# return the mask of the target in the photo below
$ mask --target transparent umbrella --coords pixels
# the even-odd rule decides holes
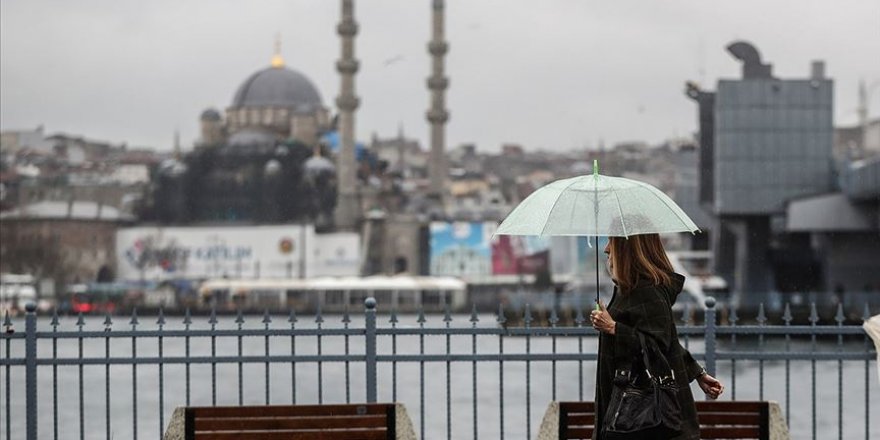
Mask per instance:
[[[598,173],[598,162],[593,162],[593,174],[558,180],[539,188],[519,204],[505,219],[497,229],[495,235],[582,236],[594,237],[596,241],[597,305],[598,301],[598,236],[627,237],[640,234],[689,232],[694,233],[700,230],[683,210],[668,196],[650,184],[630,179],[602,175]]]

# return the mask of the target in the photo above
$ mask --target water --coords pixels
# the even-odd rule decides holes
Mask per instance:
[[[474,420],[481,439],[500,438],[499,369],[498,362],[480,362],[477,366],[476,400],[474,396],[471,362],[453,362],[450,367],[451,381],[449,385],[451,413],[447,416],[447,372],[445,363],[425,363],[425,420],[420,411],[420,375],[418,363],[397,363],[397,401],[405,404],[418,434],[424,422],[425,439],[447,439],[447,417],[451,424],[451,439],[473,438]],[[347,381],[344,364],[324,362],[320,383],[316,364],[298,364],[292,381],[290,364],[270,364],[269,404],[317,403],[320,387],[325,403],[365,402],[364,366],[360,363],[350,363]],[[509,439],[535,438],[547,404],[553,399],[551,362],[531,362],[528,381],[525,362],[504,363],[504,436]],[[843,439],[865,438],[865,361],[843,362]],[[134,438],[132,366],[122,365],[110,367],[109,386],[111,439]],[[816,361],[816,419],[818,438],[838,438],[838,361]],[[137,367],[137,438],[158,438],[162,429],[159,413],[159,366],[142,364]],[[105,365],[83,367],[83,414],[85,439],[104,439],[106,410]],[[791,361],[791,438],[811,438],[812,423],[811,361]],[[58,419],[59,439],[80,438],[78,366],[58,367]],[[556,362],[556,400],[594,399],[595,362],[584,362],[580,372],[577,362]],[[53,439],[52,366],[39,367],[39,438]],[[164,426],[168,422],[174,407],[186,404],[184,365],[164,366]],[[244,404],[261,405],[266,403],[265,364],[260,363],[243,365],[242,397]],[[759,400],[759,370],[757,361],[738,361],[736,367],[736,400]],[[217,365],[217,405],[237,405],[239,401],[238,364]],[[764,400],[779,400],[785,412],[785,361],[764,362]],[[212,404],[210,364],[191,365],[191,404],[197,406]],[[880,397],[875,360],[868,366],[871,434],[876,435],[880,421]],[[392,365],[378,365],[378,401],[392,401]],[[24,438],[24,402],[15,399],[11,406],[11,439]],[[341,336],[323,336],[322,354],[343,354],[345,342]],[[111,357],[131,357],[131,339],[119,338],[111,340]],[[154,337],[137,340],[137,356],[158,356],[158,343]],[[397,337],[398,354],[418,354],[419,337]],[[24,368],[15,368],[10,378],[12,396],[24,397]],[[446,340],[444,336],[425,337],[425,351],[429,354],[445,354]],[[84,357],[104,358],[104,339],[84,341]],[[731,364],[727,361],[718,363],[718,376],[726,385],[725,399],[732,397]],[[183,338],[164,338],[164,356],[183,356]],[[290,337],[270,338],[270,354],[285,355],[290,354]],[[296,337],[297,354],[317,354],[316,337]],[[451,340],[452,353],[471,353],[472,336],[454,336]],[[477,337],[477,353],[498,353],[498,337]],[[191,339],[191,356],[210,356],[210,338]],[[264,339],[244,338],[244,355],[264,355]],[[237,338],[218,338],[217,355],[236,355]],[[504,338],[504,353],[525,353],[526,338]],[[76,339],[59,340],[59,357],[77,357]],[[532,353],[551,353],[551,338],[531,337]],[[558,353],[577,353],[577,339],[557,339]],[[5,369],[0,376],[0,423],[5,424]],[[391,338],[382,336],[378,341],[378,353],[391,354]],[[101,317],[88,318],[85,330],[103,330]],[[351,354],[363,354],[362,338],[350,339]],[[155,329],[155,317],[140,317],[140,329]],[[51,341],[41,340],[38,349],[41,356],[51,356]],[[740,349],[755,349],[754,338],[739,337]],[[236,328],[233,317],[221,317],[217,328]],[[584,353],[596,352],[595,338],[583,339]],[[401,316],[399,326],[417,327],[415,316]],[[247,317],[246,328],[262,328],[261,317]],[[846,351],[863,351],[862,341],[847,341]],[[191,329],[208,329],[207,318],[197,317]],[[342,327],[337,316],[326,317],[325,328]],[[427,328],[443,326],[440,316],[428,316]],[[131,329],[127,319],[116,317],[115,330]],[[274,317],[273,328],[289,328],[286,317]],[[469,326],[468,316],[454,316],[453,326]],[[65,318],[59,330],[75,330],[74,318]],[[493,315],[480,315],[480,326],[494,325]],[[779,350],[782,346],[779,338],[769,341],[767,350]],[[837,350],[835,342],[821,342],[820,351]],[[170,318],[166,329],[182,328],[179,318]],[[315,327],[311,320],[302,317],[297,328]],[[809,344],[801,341],[792,344],[794,350],[809,350]],[[353,317],[352,328],[362,328],[362,317]],[[696,352],[702,352],[701,342],[693,340],[690,347]],[[40,319],[39,330],[51,330],[47,320]],[[379,316],[379,327],[388,327],[386,316]],[[702,399],[702,392],[692,383],[695,396]],[[13,356],[21,356],[23,348],[15,347]],[[728,349],[724,341],[719,341],[719,350]],[[16,329],[23,330],[23,322],[17,320]],[[477,414],[474,418],[473,401],[477,401]]]

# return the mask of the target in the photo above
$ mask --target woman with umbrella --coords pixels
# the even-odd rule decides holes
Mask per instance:
[[[594,438],[601,439],[606,410],[610,402],[615,373],[629,367],[641,347],[636,331],[648,336],[665,357],[674,375],[677,387],[676,395],[680,409],[681,433],[673,438],[680,439],[699,439],[699,428],[694,401],[689,384],[696,379],[700,387],[709,397],[715,399],[723,392],[724,386],[703,368],[679,342],[671,308],[684,285],[684,276],[673,272],[658,234],[644,234],[627,238],[611,237],[605,251],[609,259],[609,268],[615,285],[613,297],[606,308],[600,301],[599,309],[591,312],[591,321],[594,328],[600,330],[596,395],[596,422]]]
[[[596,266],[596,308],[591,314],[591,324],[600,332],[598,358],[594,439],[617,438],[644,438],[649,431],[648,438],[699,439],[699,429],[694,400],[688,383],[696,379],[709,398],[717,398],[723,391],[723,385],[707,373],[679,343],[671,309],[684,284],[684,276],[674,273],[659,237],[659,233],[694,232],[700,230],[679,206],[661,191],[645,183],[629,179],[599,175],[595,160],[593,174],[558,180],[538,189],[515,208],[495,232],[500,235],[537,235],[590,236],[595,238]],[[637,370],[635,366],[640,359],[650,364],[649,352],[671,371],[671,381],[653,387],[655,395],[668,397],[662,404],[647,402],[646,412],[674,427],[659,436],[656,430],[633,430],[629,434],[618,431],[605,423],[621,413],[621,390]],[[614,291],[607,309],[599,299],[598,236],[611,237],[605,251],[608,256]],[[615,408],[610,419],[605,415],[613,404]],[[663,380],[654,375],[652,382],[656,384]]]

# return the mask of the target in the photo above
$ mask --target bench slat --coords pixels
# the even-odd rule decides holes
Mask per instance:
[[[595,419],[595,414],[568,414],[567,416],[568,426],[590,425],[594,425]]]
[[[767,402],[753,401],[696,401],[697,413],[724,412],[740,412],[759,413],[769,406]]]
[[[244,430],[305,429],[340,428],[374,428],[387,426],[387,419],[385,415],[371,415],[367,416],[335,416],[325,417],[321,416],[305,417],[261,417],[243,418],[239,417],[219,418],[195,418],[195,431],[202,431]]]
[[[387,434],[385,430],[367,431],[340,431],[317,430],[313,431],[271,431],[242,433],[236,432],[212,433],[196,433],[195,440],[230,440],[234,439],[241,440],[387,440]]]
[[[593,432],[593,428],[571,428],[566,431],[565,440],[587,439],[587,440],[591,439]]]
[[[583,402],[560,402],[560,411],[568,412],[569,413],[574,412],[595,413],[595,403],[591,401],[585,401]]]
[[[227,407],[192,407],[187,409],[193,412],[195,418],[210,417],[236,417],[299,416],[344,415],[361,415],[358,411],[363,411],[363,415],[385,415],[389,405],[383,404],[364,404],[362,405],[286,405]]]
[[[701,425],[739,425],[760,426],[761,422],[761,418],[760,414],[754,413],[698,413],[698,420]]]
[[[760,428],[756,427],[701,427],[700,432],[701,439],[760,439],[761,435]]]

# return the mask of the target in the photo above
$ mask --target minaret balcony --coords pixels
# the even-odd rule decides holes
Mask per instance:
[[[427,79],[427,85],[429,89],[437,91],[442,91],[448,88],[449,84],[449,78],[444,76],[432,76]]]
[[[359,69],[359,61],[355,59],[343,59],[337,61],[336,64],[337,71],[342,74],[349,74],[354,75]]]
[[[426,116],[428,121],[432,123],[438,123],[442,124],[448,121],[450,116],[449,112],[443,109],[431,109],[426,112]]]
[[[354,37],[358,32],[358,24],[352,19],[346,18],[337,25],[337,31],[338,35],[345,37]]]
[[[432,41],[428,43],[428,50],[431,55],[438,56],[443,56],[448,52],[449,48],[449,43],[445,41]]]
[[[360,101],[358,97],[351,95],[342,95],[336,98],[336,104],[338,108],[342,111],[353,111],[357,109],[359,105]]]

